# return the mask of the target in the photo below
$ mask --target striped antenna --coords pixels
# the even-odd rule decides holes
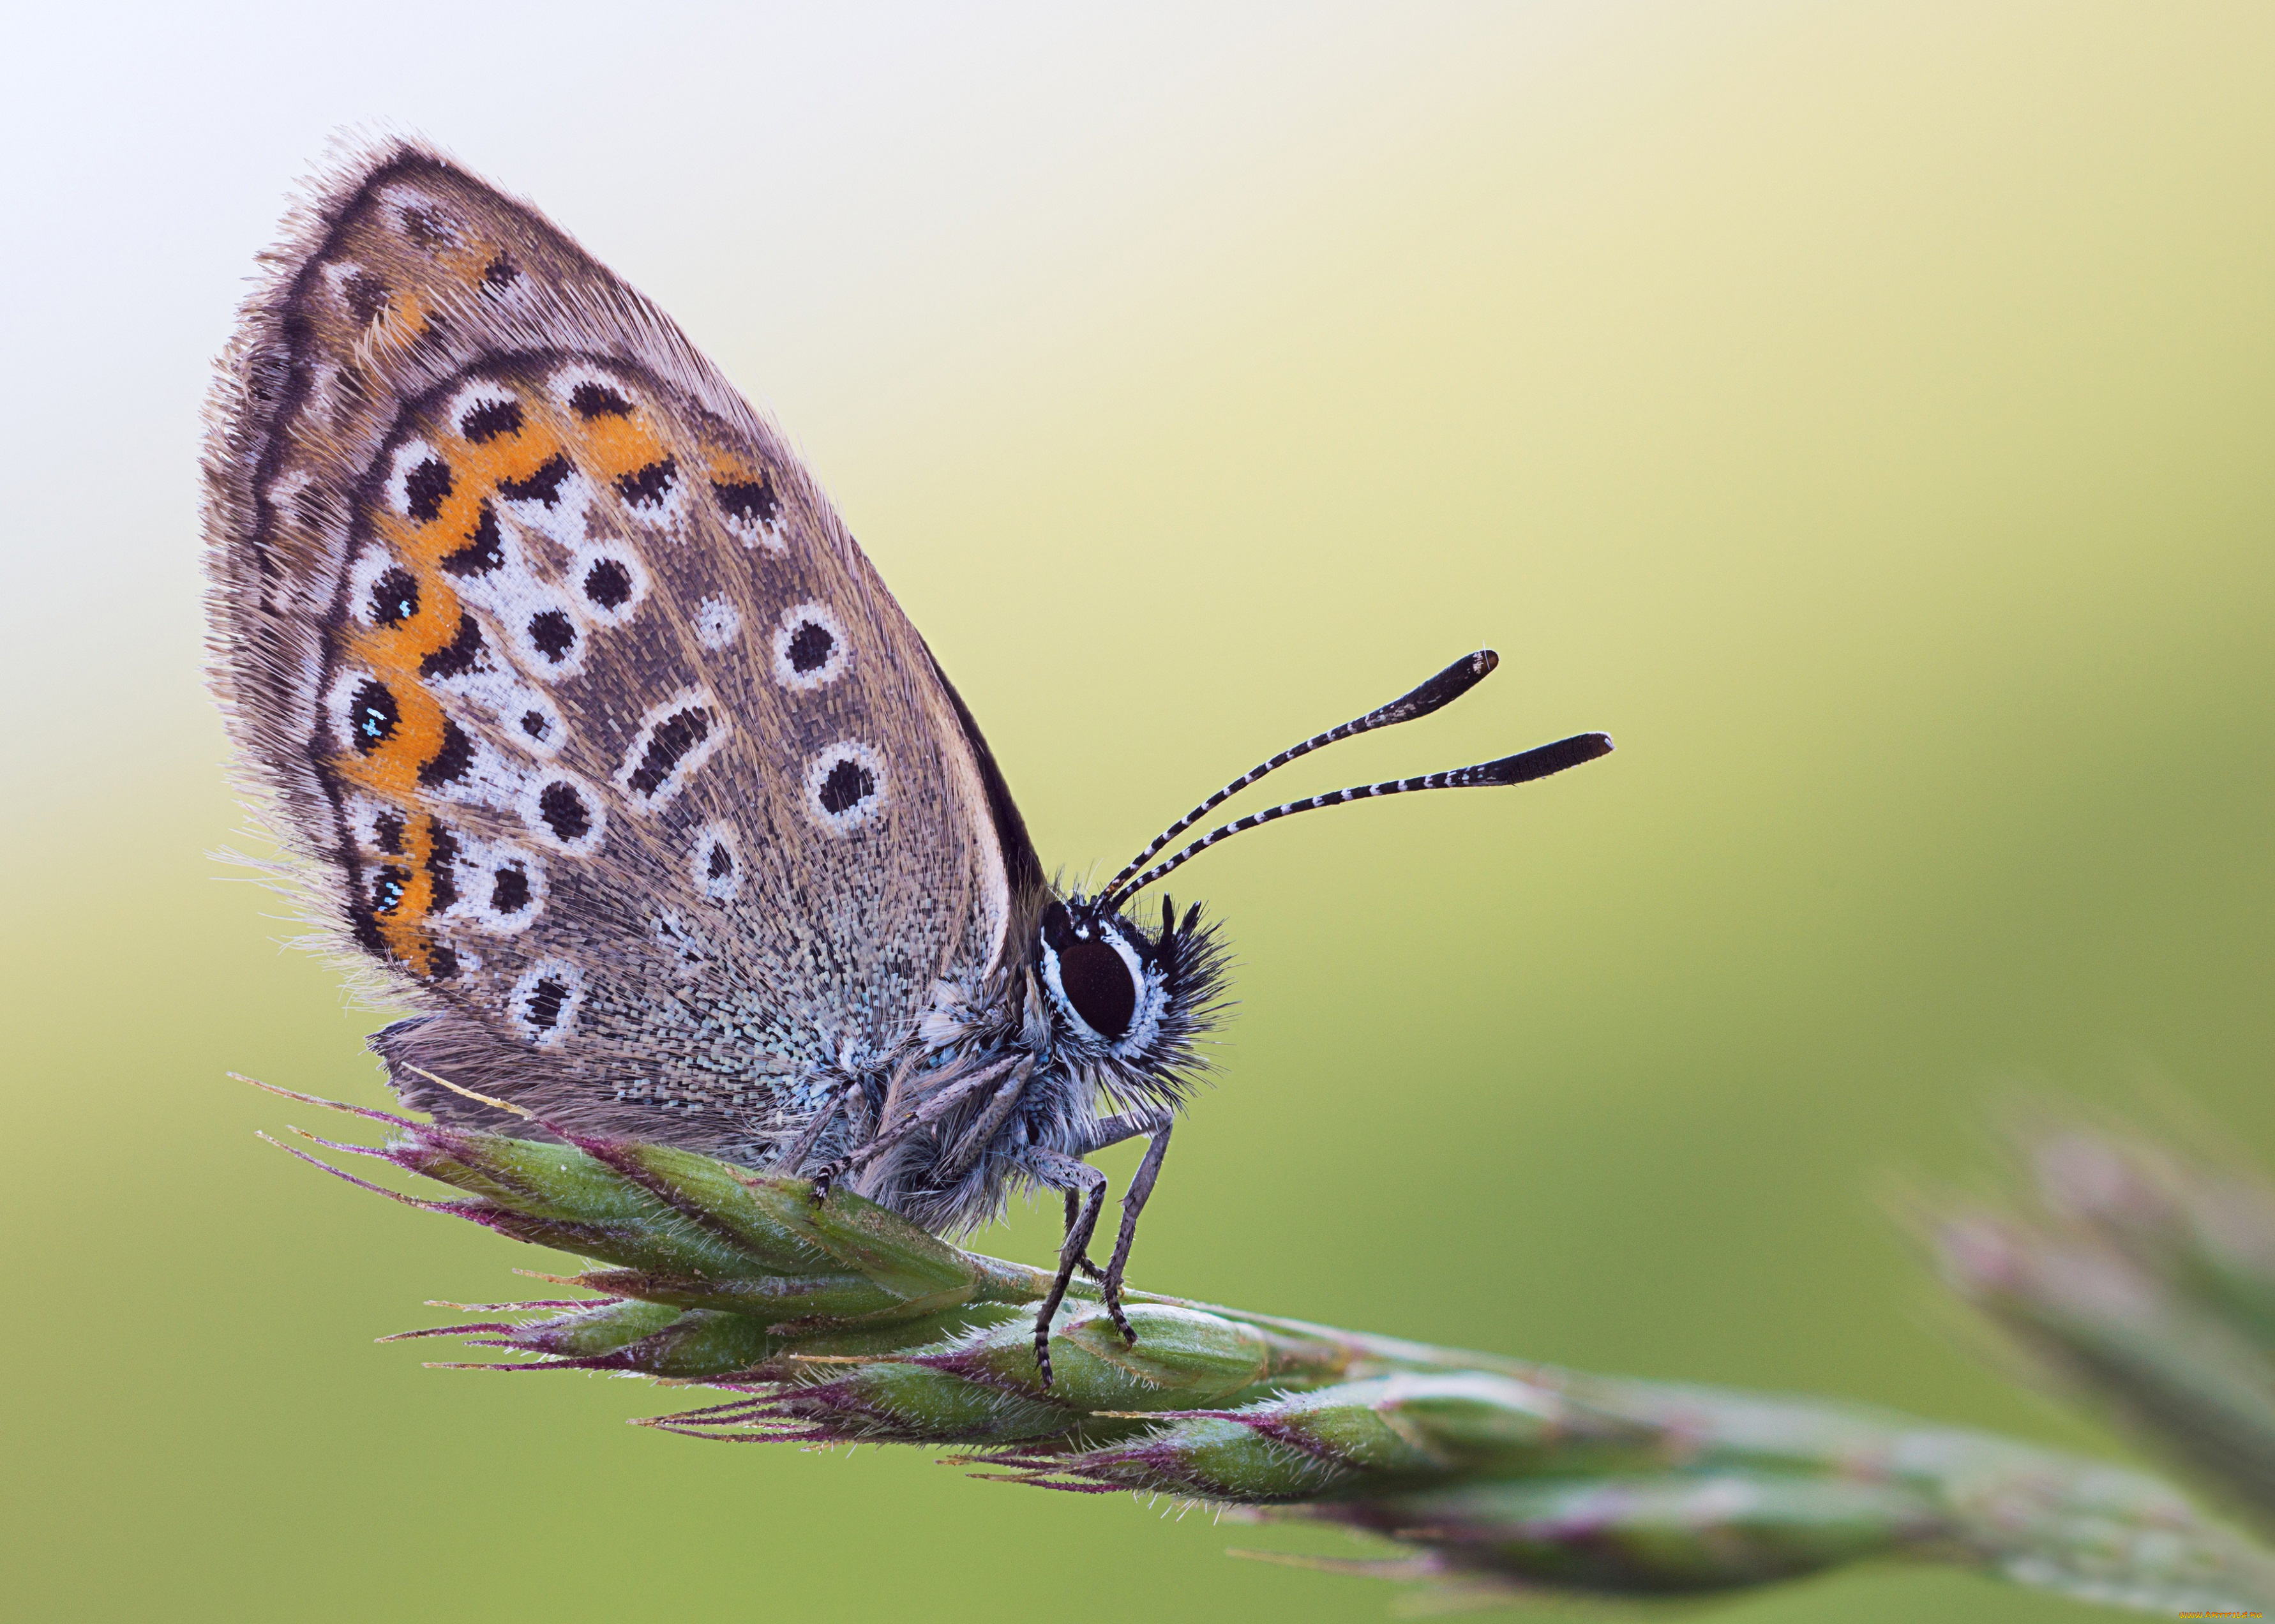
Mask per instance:
[[[1206,849],[1235,835],[1282,817],[1372,797],[1422,790],[1508,785],[1531,782],[1602,757],[1614,748],[1608,734],[1585,733],[1488,763],[1417,777],[1353,787],[1278,805],[1219,827],[1144,872],[1125,886],[1118,882],[1098,904],[1102,910],[1111,910],[1145,887],[1160,879]]]
[[[1100,895],[1115,898],[1140,889],[1145,882],[1124,886],[1139,870],[1174,839],[1227,800],[1274,771],[1310,752],[1357,735],[1426,716],[1467,692],[1498,666],[1498,654],[1486,648],[1465,656],[1396,700],[1287,749],[1236,778],[1168,827],[1116,874]]]

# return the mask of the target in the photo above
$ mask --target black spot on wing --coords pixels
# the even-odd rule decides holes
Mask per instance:
[[[374,623],[382,626],[395,624],[415,616],[419,609],[419,595],[416,578],[403,568],[391,566],[377,578],[371,587],[370,606]]]
[[[462,675],[473,668],[484,646],[479,625],[472,615],[462,613],[459,627],[452,643],[425,656],[419,667],[420,677],[429,680],[452,677]]]
[[[779,503],[768,478],[764,475],[750,481],[713,481],[713,491],[722,510],[729,517],[744,523],[772,524],[779,512]]]
[[[494,872],[490,900],[491,910],[501,915],[511,915],[518,912],[527,906],[531,898],[531,890],[525,869],[519,864],[509,864]]]
[[[626,566],[616,559],[603,558],[594,562],[587,571],[583,583],[583,589],[587,600],[606,611],[618,608],[631,598],[633,587],[632,577]]]
[[[503,292],[520,278],[521,273],[509,255],[500,253],[493,257],[486,266],[482,274],[483,290],[486,294],[495,297]]]
[[[423,786],[437,787],[455,782],[463,776],[472,765],[473,755],[472,743],[456,721],[446,716],[442,725],[442,742],[435,755],[419,767],[417,778]]]
[[[550,507],[558,502],[561,487],[571,472],[571,464],[564,454],[556,454],[523,480],[501,480],[497,487],[501,495],[513,501],[535,501]]]
[[[426,867],[430,881],[429,912],[439,913],[453,905],[458,897],[453,865],[459,852],[459,842],[449,828],[436,822],[432,827],[429,857]]]
[[[542,742],[548,736],[551,725],[548,717],[540,710],[531,709],[525,711],[518,721],[523,732],[533,740]]]
[[[533,644],[548,661],[558,663],[566,658],[576,639],[576,631],[567,615],[560,609],[540,611],[532,616],[528,623],[528,634]]]
[[[500,567],[503,562],[502,536],[495,513],[489,502],[481,502],[475,525],[465,544],[441,559],[441,568],[460,578],[484,575]]]
[[[442,502],[450,495],[454,482],[450,469],[441,458],[429,457],[414,467],[405,479],[404,495],[406,511],[417,523],[431,523],[439,514]]]
[[[668,456],[619,477],[613,483],[619,495],[629,504],[635,507],[655,507],[661,505],[671,490],[676,479],[676,459]]]
[[[643,797],[652,797],[670,775],[680,761],[709,735],[714,722],[708,710],[693,706],[674,714],[654,728],[640,761],[627,780],[629,789]]]
[[[540,1031],[549,1031],[559,1023],[563,1008],[571,990],[563,979],[544,976],[533,984],[525,1004],[524,1014],[530,1025]]]
[[[823,781],[819,792],[819,800],[824,810],[834,816],[844,813],[874,793],[874,779],[870,770],[858,760],[849,757],[839,760]]]
[[[827,662],[835,646],[835,638],[827,628],[812,621],[804,621],[795,629],[789,641],[788,654],[792,668],[801,675],[812,672]]]
[[[350,702],[349,717],[351,736],[359,753],[368,754],[393,736],[399,723],[400,713],[397,699],[385,684],[375,678],[367,678],[359,686]]]
[[[539,813],[555,836],[564,843],[572,843],[587,835],[593,826],[590,812],[576,786],[566,782],[556,782],[548,784],[539,796]]]
[[[471,442],[481,445],[505,434],[519,433],[524,422],[524,411],[519,402],[512,400],[484,400],[471,407],[462,417],[459,426],[460,435]]]
[[[628,416],[633,409],[631,402],[617,390],[603,383],[588,381],[578,384],[571,393],[570,404],[580,418],[587,419],[606,416]]]

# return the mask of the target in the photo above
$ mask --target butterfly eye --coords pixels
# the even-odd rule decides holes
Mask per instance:
[[[1101,1037],[1115,1040],[1127,1031],[1137,1004],[1137,987],[1123,956],[1104,941],[1078,940],[1066,942],[1057,952],[1061,984],[1069,1002],[1082,1020]]]

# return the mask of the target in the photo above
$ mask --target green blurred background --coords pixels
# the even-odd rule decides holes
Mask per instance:
[[[348,121],[416,129],[545,208],[665,307],[794,434],[988,729],[1048,861],[1107,868],[1229,773],[1489,642],[1501,674],[1456,710],[1289,773],[1289,792],[1469,761],[1591,726],[1618,736],[1610,761],[1526,791],[1365,806],[1242,841],[1180,878],[1228,918],[1243,966],[1221,1081],[1181,1132],[1136,1258],[1139,1284],[1249,1307],[1614,1371],[1849,1395],[2103,1453],[2121,1450],[1976,1359],[1877,1204],[1891,1175],[1979,1167],[1986,1106],[2016,1080],[2140,1108],[2179,1090],[2256,1153],[2275,1154],[2271,610],[2275,608],[2275,13],[2264,4],[1599,4],[1521,7],[221,7],[19,15],[6,102],[6,444],[7,1073],[0,1182],[9,1254],[0,1593],[18,1618],[790,1617],[1381,1618],[1393,1593],[1370,1582],[1227,1561],[1228,1544],[1347,1552],[1344,1542],[970,1483],[916,1453],[722,1449],[620,1425],[673,1399],[626,1381],[438,1373],[373,1336],[444,1318],[422,1300],[511,1297],[551,1258],[329,1182],[252,1137],[311,1114],[223,1080],[224,1069],[368,1102],[382,1094],[333,969],[286,949],[277,903],[207,858],[238,826],[200,678],[195,457],[206,371],[292,180]],[[2050,1619],[2082,1611],[1961,1575],[1883,1569],[1742,1600],[1729,1619]],[[1040,1260],[1055,1233],[1046,1212],[979,1243]]]

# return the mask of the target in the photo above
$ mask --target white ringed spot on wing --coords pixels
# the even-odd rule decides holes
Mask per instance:
[[[453,214],[436,199],[412,186],[397,185],[386,188],[380,195],[395,215],[395,223],[402,236],[413,246],[431,256],[462,245],[462,230]]]
[[[780,497],[770,474],[761,470],[748,479],[714,479],[710,486],[719,515],[729,533],[747,548],[763,548],[778,555],[787,552],[788,541]]]
[[[440,452],[425,440],[412,437],[398,446],[391,457],[384,496],[389,510],[422,525],[433,522],[455,486],[455,474]]]
[[[733,641],[741,632],[742,616],[733,603],[723,596],[710,596],[700,601],[697,606],[693,626],[699,642],[707,649],[718,650]]]
[[[563,599],[546,593],[541,586],[517,608],[518,611],[507,623],[510,647],[521,669],[550,683],[578,675],[584,664],[588,642],[571,605]]]
[[[490,935],[512,935],[525,930],[544,910],[547,869],[536,854],[510,843],[487,842],[465,834],[457,836],[453,864],[456,900],[443,917],[451,920],[464,920]]]
[[[690,878],[695,890],[716,902],[728,902],[738,895],[743,881],[743,861],[738,837],[732,827],[723,822],[712,822],[697,830],[690,853]]]
[[[509,683],[502,684],[497,698],[497,714],[518,747],[540,759],[556,754],[568,735],[567,724],[556,704],[539,689]]]
[[[648,710],[613,781],[629,802],[642,812],[654,812],[667,806],[729,736],[726,714],[707,691],[690,687]]]
[[[851,649],[841,622],[826,605],[812,601],[797,605],[786,612],[772,634],[773,669],[777,681],[795,691],[813,691],[824,686],[843,675],[851,661]]]
[[[359,853],[370,858],[401,857],[406,851],[407,814],[400,808],[367,796],[356,795],[347,797],[343,809],[344,823]]]
[[[586,364],[572,364],[557,369],[548,380],[548,388],[559,404],[583,421],[631,415],[640,404],[630,386],[608,372]]]
[[[826,746],[810,759],[804,775],[804,801],[806,812],[828,834],[847,835],[873,820],[889,803],[888,781],[884,759],[869,744],[848,739]]]
[[[518,434],[525,424],[525,412],[518,396],[498,383],[482,380],[468,384],[454,396],[444,410],[443,416],[452,431],[472,445],[486,445],[504,436]]]
[[[649,573],[633,548],[623,541],[602,540],[576,552],[567,576],[586,615],[602,626],[618,627],[630,620],[649,593]]]
[[[418,615],[422,597],[417,578],[384,547],[368,546],[358,554],[349,570],[347,608],[350,614],[361,626],[376,629],[397,624]]]
[[[562,959],[551,958],[533,964],[518,978],[509,996],[509,1015],[528,1042],[540,1046],[556,1046],[573,1031],[584,1000],[584,974],[580,968]]]
[[[584,781],[571,774],[552,771],[532,773],[517,800],[516,808],[526,827],[543,842],[570,855],[583,857],[597,852],[605,835],[606,812],[599,796]]]
[[[341,754],[367,755],[393,737],[401,720],[400,700],[389,685],[367,668],[346,667],[335,676],[325,699],[324,712],[332,738]]]
[[[549,391],[578,425],[596,429],[613,419],[631,419],[640,413],[643,405],[634,387],[624,380],[590,365],[574,364],[558,369],[547,380]],[[684,508],[684,483],[676,457],[659,437],[654,459],[617,475],[609,484],[629,514],[649,524],[675,522]]]
[[[322,265],[323,275],[341,310],[359,328],[367,328],[388,311],[391,303],[391,291],[383,280],[354,261],[332,261]]]

